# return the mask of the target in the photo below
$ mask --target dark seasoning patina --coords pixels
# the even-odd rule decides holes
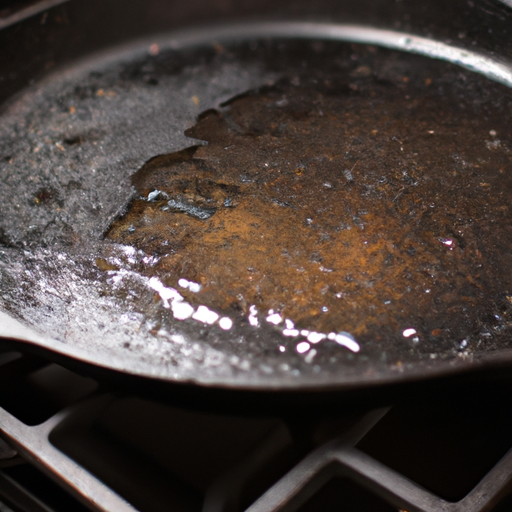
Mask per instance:
[[[315,383],[332,377],[340,383],[368,379],[383,371],[396,372],[442,360],[455,361],[511,347],[512,279],[510,272],[512,237],[508,196],[511,192],[510,89],[449,64],[363,45],[298,41],[253,41],[176,51],[151,47],[149,52],[98,63],[48,81],[18,99],[4,112],[0,140],[2,186],[0,227],[2,308],[20,320],[76,347],[130,356],[168,367],[168,376],[181,380],[202,374],[204,381],[249,383],[256,378]],[[190,318],[178,304],[190,305],[190,315],[202,306],[219,316]]]

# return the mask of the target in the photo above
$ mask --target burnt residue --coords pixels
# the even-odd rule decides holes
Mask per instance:
[[[225,312],[245,310],[253,303],[262,313],[272,309],[295,321],[298,326],[324,332],[346,330],[360,339],[381,339],[411,327],[407,342],[440,344],[448,338],[457,342],[510,330],[512,224],[510,206],[512,188],[510,148],[493,127],[493,119],[481,119],[448,94],[429,96],[430,80],[417,87],[392,86],[376,78],[370,67],[357,67],[350,75],[364,80],[360,87],[326,79],[315,84],[292,79],[233,98],[218,110],[206,110],[186,135],[209,143],[152,159],[131,178],[140,195],[122,218],[115,220],[106,237],[160,257],[159,263],[148,271],[173,287],[182,276],[202,284],[201,292],[194,295],[193,300]]]
[[[195,235],[187,226],[173,225],[170,221],[172,214],[181,214],[187,217],[190,222],[205,221],[213,216],[217,211],[232,207],[236,204],[240,193],[240,186],[221,178],[213,165],[194,157],[200,146],[194,146],[181,151],[156,157],[149,161],[130,178],[140,195],[131,203],[128,214],[123,215],[121,220],[113,225],[107,234],[108,238],[117,239],[116,232],[126,230],[130,238],[126,242],[137,247],[144,248],[151,254],[165,254],[170,251],[174,253],[177,247],[183,247],[183,241]]]
[[[62,202],[59,197],[59,192],[55,188],[51,187],[41,187],[34,193],[33,198],[33,203],[38,206],[47,206],[55,204],[55,205],[62,206]]]
[[[11,247],[13,246],[12,242],[9,238],[5,232],[1,227],[0,230],[0,246],[7,247]]]

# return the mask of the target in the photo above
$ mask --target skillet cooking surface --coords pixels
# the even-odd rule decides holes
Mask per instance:
[[[255,388],[342,387],[428,376],[472,367],[480,361],[510,357],[512,305],[511,251],[512,237],[508,199],[511,190],[510,89],[454,65],[411,54],[343,42],[251,38],[232,42],[203,35],[203,44],[186,44],[174,39],[144,44],[91,60],[47,79],[16,99],[4,111],[0,132],[1,200],[0,240],[3,335],[23,339],[103,366],[176,381]]]

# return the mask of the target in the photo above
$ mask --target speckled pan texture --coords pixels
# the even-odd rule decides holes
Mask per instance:
[[[367,44],[320,38],[321,25],[316,25],[307,38],[278,37],[278,31],[240,38],[240,31],[162,38],[95,57],[33,85],[2,110],[0,122],[0,307],[3,335],[23,339],[93,363],[133,373],[182,382],[258,389],[339,388],[410,379],[478,367],[483,361],[512,357],[512,232],[510,204],[512,189],[512,97],[507,66],[450,50],[448,58],[486,74],[495,80],[452,63],[379,46],[374,43],[440,56],[401,34],[374,34]]]

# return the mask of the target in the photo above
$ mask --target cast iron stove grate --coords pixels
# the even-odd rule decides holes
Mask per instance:
[[[507,405],[511,382],[504,381],[452,386],[450,391],[396,401],[394,406],[367,410],[371,405],[342,404],[314,413],[290,412],[269,416],[212,412],[211,403],[202,411],[174,405],[172,396],[166,402],[119,391],[119,386],[78,374],[38,357],[9,352],[1,355],[0,423],[6,442],[1,444],[0,501],[6,504],[0,510],[29,512],[74,510],[113,511],[160,511],[249,512],[333,510],[411,511],[506,511],[512,505],[507,495],[512,477],[512,415]]]

